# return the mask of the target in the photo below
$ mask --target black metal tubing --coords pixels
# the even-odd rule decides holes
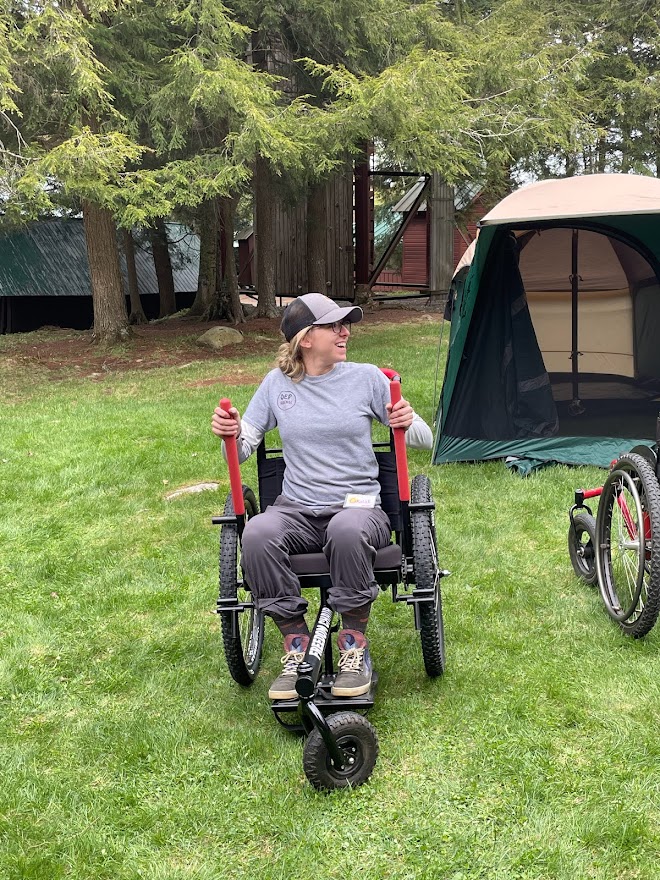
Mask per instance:
[[[435,588],[430,587],[428,588],[416,588],[411,594],[406,597],[407,604],[417,605],[418,604],[430,604],[434,602],[435,598]]]
[[[327,672],[328,664],[332,672],[332,652],[331,639],[333,612],[326,603],[325,589],[321,591],[321,606],[316,619],[305,656],[299,667],[295,690],[299,694],[304,726],[310,733],[312,726],[319,731],[333,764],[340,770],[345,768],[345,756],[335,739],[323,714],[314,702],[318,681],[321,674],[321,669],[324,659]]]
[[[215,613],[220,614],[231,614],[232,639],[239,637],[238,622],[238,613],[242,613],[255,607],[253,602],[239,602],[236,597],[229,597],[221,598],[219,597],[216,602],[216,609]]]
[[[302,700],[302,707],[303,717],[314,727],[318,729],[331,759],[335,767],[339,770],[343,770],[345,766],[345,756],[342,749],[338,745],[331,731],[325,718],[316,705],[310,700]]]
[[[589,514],[593,516],[591,508],[587,505],[583,503],[578,503],[577,502],[573,505],[572,505],[569,511],[569,517],[571,526],[575,531],[574,520],[574,514],[576,510],[586,510]],[[576,499],[578,493],[576,491]]]
[[[242,612],[253,609],[255,607],[253,602],[239,602],[237,598],[233,597],[228,597],[224,598],[218,598],[216,602],[217,613],[232,612]]]
[[[241,537],[245,526],[246,519],[244,514],[234,514],[232,515],[220,515],[211,517],[211,523],[214,525],[236,525],[239,541]]]
[[[401,520],[402,528],[400,532],[402,552],[405,557],[411,556],[412,550],[412,534],[410,516],[410,501],[400,501]]]
[[[578,304],[579,282],[581,279],[578,273],[578,229],[572,229],[571,274],[571,286],[572,326],[571,330],[572,340],[572,350],[571,354],[572,366],[572,389],[573,401],[579,400],[579,392],[578,387],[579,375],[578,358],[581,354],[578,350]]]
[[[321,666],[324,660],[330,663],[330,671],[332,671],[332,656],[328,657],[328,649],[332,627],[333,612],[324,601],[325,597],[322,591],[321,604],[310,638],[307,650],[304,658],[298,669],[298,675],[296,683],[296,690],[303,701],[310,701],[314,696],[321,671]]]

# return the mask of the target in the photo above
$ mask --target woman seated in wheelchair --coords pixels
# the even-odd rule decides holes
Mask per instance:
[[[273,619],[284,637],[283,671],[269,688],[270,700],[294,699],[297,670],[310,639],[305,614],[307,603],[289,563],[289,555],[323,551],[329,562],[331,585],[328,596],[330,607],[341,616],[341,629],[338,634],[339,668],[332,690],[333,696],[348,697],[365,694],[371,686],[371,662],[365,633],[372,603],[380,592],[372,571],[376,551],[390,543],[391,530],[388,517],[380,507],[378,469],[371,438],[372,420],[406,431],[406,444],[415,448],[432,448],[432,431],[403,397],[392,407],[388,380],[376,365],[346,362],[351,325],[364,317],[360,307],[338,307],[329,297],[311,292],[294,300],[285,310],[280,328],[287,342],[280,347],[276,367],[265,376],[242,417],[234,406],[227,413],[218,406],[212,417],[212,432],[221,438],[236,435],[240,462],[245,460],[257,449],[266,432],[278,426],[286,468],[281,496],[261,514],[248,520],[242,536],[242,568],[256,606]],[[349,505],[350,496],[359,496],[358,506]]]

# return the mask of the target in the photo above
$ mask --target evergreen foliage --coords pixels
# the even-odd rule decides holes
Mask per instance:
[[[660,162],[658,0],[631,0],[625,6],[594,0],[577,4],[562,0],[313,0],[115,0],[33,0],[7,0],[0,11],[0,173],[4,224],[22,221],[87,201],[107,209],[121,227],[147,226],[158,218],[228,197],[230,226],[239,195],[255,185],[254,168],[261,168],[260,198],[273,200],[276,188],[297,200],[373,141],[384,164],[441,174],[450,183],[478,177],[496,189],[516,170],[544,175],[608,169],[657,174]]]
[[[566,146],[582,126],[584,101],[578,101],[583,47],[556,40],[551,13],[556,4],[539,0],[503,0],[497,3],[407,3],[400,0],[276,3],[236,0],[224,6],[210,0],[125,2],[94,0],[85,6],[42,0],[34,5],[12,0],[0,16],[0,106],[5,124],[4,169],[7,217],[32,216],[54,206],[60,194],[98,200],[124,225],[139,224],[216,195],[233,193],[248,181],[256,156],[266,159],[278,175],[324,177],[365,140],[377,139],[381,153],[396,162],[440,171],[450,180],[467,178],[486,163],[499,170],[540,145]]]

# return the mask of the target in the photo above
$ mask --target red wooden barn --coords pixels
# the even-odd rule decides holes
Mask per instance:
[[[422,201],[416,214],[405,230],[402,241],[403,247],[400,271],[383,270],[378,279],[378,289],[383,289],[383,284],[387,284],[393,288],[400,284],[411,286],[417,285],[426,286],[428,279],[428,229],[426,201]],[[476,236],[478,220],[488,212],[490,205],[486,203],[482,188],[475,184],[464,184],[456,187],[454,200],[455,214],[453,244],[453,265],[455,266]],[[391,209],[393,213],[402,216],[406,214],[414,203],[424,184],[424,179],[420,179]]]

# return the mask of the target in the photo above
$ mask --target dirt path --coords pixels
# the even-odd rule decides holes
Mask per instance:
[[[217,359],[217,353],[199,346],[196,341],[210,327],[225,322],[201,322],[180,317],[135,327],[133,338],[120,346],[104,349],[92,344],[90,332],[48,327],[13,339],[11,335],[1,338],[0,357],[9,359],[18,366],[37,364],[53,373],[53,377],[75,370],[78,375],[101,378],[111,372],[181,365],[192,362]],[[279,331],[280,318],[270,319],[251,319],[239,327],[244,336],[243,345],[223,350],[223,358],[240,362],[246,355],[273,354],[281,337]],[[365,311],[365,324],[440,321],[440,314],[400,308],[390,309],[377,309]]]

